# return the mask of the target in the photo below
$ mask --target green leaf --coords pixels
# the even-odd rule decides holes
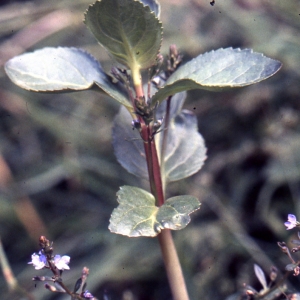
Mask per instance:
[[[191,111],[183,110],[179,115],[175,116],[181,108],[183,101],[180,94],[176,94],[171,103],[171,119],[168,128],[168,132],[167,147],[165,152],[163,172],[162,176],[164,180],[169,182],[178,180],[189,177],[199,171],[203,165],[206,158],[206,149],[204,139],[198,131],[197,120],[196,116]],[[114,119],[113,134],[113,144],[115,155],[122,166],[129,172],[141,178],[148,179],[148,173],[144,150],[144,143],[141,138],[138,131],[130,126],[132,118],[126,109],[121,107],[119,112]],[[163,135],[165,132],[163,123],[162,131],[156,135],[157,140],[156,144],[158,149],[159,156],[162,142]],[[157,114],[160,119],[164,115],[165,103],[162,103],[158,110]]]
[[[144,143],[138,131],[138,130],[132,128],[131,124],[132,120],[132,117],[129,113],[124,107],[120,107],[119,113],[115,116],[114,121],[112,132],[114,152],[119,162],[128,172],[145,179],[148,180],[148,171],[145,156]],[[182,92],[175,95],[171,103],[170,118],[173,119],[181,110],[184,101],[186,96],[186,92]],[[156,118],[162,118],[165,116],[166,106],[166,102],[164,102],[157,108]]]
[[[197,118],[193,113],[187,110],[183,110],[180,114],[175,117],[169,124],[168,129],[167,147],[164,159],[164,171],[162,175],[165,180],[170,182],[189,177],[199,171],[203,165],[206,158],[206,149],[204,139],[198,131]],[[162,143],[162,137],[164,133],[163,131],[160,136]]]
[[[94,81],[102,81],[106,76],[98,62],[89,54],[82,50],[74,48],[51,48],[47,47],[31,53],[26,53],[11,59],[5,64],[5,71],[13,82],[22,88],[33,91],[54,91],[70,89],[71,90],[84,90],[90,88],[94,83]]]
[[[117,198],[119,205],[112,213],[110,220],[109,230],[112,232],[132,237],[143,236],[156,236],[160,232],[158,223],[156,220],[156,216],[158,209],[155,205],[155,199],[152,194],[151,194],[146,191],[139,188],[128,186],[122,186],[117,194]]]
[[[123,86],[119,83],[113,83],[110,77],[106,75],[106,78],[101,81],[95,81],[95,84],[107,94],[114,99],[127,108],[132,110],[132,105],[128,98],[128,93]]]
[[[11,59],[5,64],[5,70],[10,79],[17,85],[27,90],[38,92],[43,92],[66,91],[70,92],[91,89],[95,82],[102,90],[127,107],[132,107],[125,92],[120,85],[114,84],[109,76],[105,73],[97,60],[88,53],[83,50],[76,48],[59,47],[55,48],[47,47],[30,53],[26,53]]]
[[[112,134],[112,142],[114,149],[115,154],[120,164],[129,172],[141,178],[148,179],[148,173],[144,149],[144,143],[140,136],[138,130],[132,128],[131,121],[132,123],[132,118],[130,114],[124,107],[120,107],[119,113],[115,116],[113,125]]]
[[[189,214],[200,208],[200,203],[197,198],[192,196],[186,195],[181,195],[183,196],[178,196],[170,198],[165,201],[164,205],[161,206],[157,214],[157,220],[160,224],[162,229],[166,228],[174,230],[179,230],[184,228],[188,225],[191,220]]]
[[[151,12],[152,10],[159,19],[160,13],[161,8],[159,2],[155,0],[140,0],[144,5],[145,6],[149,6],[151,10]]]
[[[179,196],[168,199],[165,204],[160,207],[155,206],[155,199],[152,194],[140,188],[129,186],[122,186],[117,194],[117,198],[119,205],[112,213],[110,220],[109,230],[115,233],[125,235],[131,237],[146,236],[153,237],[159,234],[161,230],[166,228],[176,230],[183,229],[190,221],[189,214],[200,208],[200,203],[194,196]]]
[[[275,74],[282,66],[281,62],[266,57],[262,54],[253,52],[249,49],[242,50],[238,49],[226,48],[228,49],[220,49],[203,54],[190,61],[178,69],[170,76],[165,85],[153,96],[152,100],[153,106],[158,101],[160,102],[169,96],[184,90],[199,89],[206,89],[214,91],[224,88],[242,87],[259,82]]]
[[[133,0],[102,0],[96,2],[90,6],[86,13],[84,22],[94,35],[100,44],[120,63],[131,69],[140,69],[147,68],[156,63],[156,58],[160,48],[162,36],[162,25],[158,19],[148,6],[144,6],[141,2]]]
[[[132,120],[132,117],[126,109],[121,107],[114,119],[112,133],[112,142],[117,159],[122,166],[129,172],[137,176],[148,180],[148,171],[145,158],[144,143],[140,136],[138,130],[132,128],[131,124]],[[187,93],[183,92],[175,95],[174,96],[171,103],[170,118],[173,119],[181,110]],[[166,106],[166,102],[163,102],[157,109],[156,117],[159,119],[165,117]]]

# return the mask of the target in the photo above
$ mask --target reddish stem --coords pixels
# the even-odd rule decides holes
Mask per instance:
[[[189,299],[185,283],[181,267],[171,233],[169,229],[164,229],[158,236],[159,241],[163,257],[170,286],[174,300],[189,300]],[[152,127],[152,125],[146,125],[144,121],[139,115],[139,120],[141,124],[141,136],[144,142],[144,146],[148,170],[151,192],[155,198],[158,206],[164,205],[164,194],[161,176],[161,171],[156,148]],[[135,85],[136,96],[139,100],[144,98],[142,87]]]

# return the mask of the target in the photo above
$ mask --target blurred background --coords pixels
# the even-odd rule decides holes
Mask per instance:
[[[91,0],[63,0],[9,1],[1,1],[0,13],[0,235],[4,251],[20,286],[33,296],[29,298],[17,291],[9,292],[9,287],[1,273],[0,278],[1,299],[70,299],[66,296],[51,293],[44,288],[42,283],[31,281],[32,276],[49,274],[46,270],[38,271],[28,264],[33,253],[38,251],[38,239],[41,234],[54,241],[55,253],[71,256],[70,270],[63,273],[64,282],[72,289],[84,266],[91,268],[87,288],[99,299],[122,300],[172,300],[157,240],[149,238],[128,238],[110,233],[107,227],[111,212],[117,206],[116,193],[121,185],[147,186],[147,182],[142,182],[122,169],[114,156],[111,144],[111,130],[113,119],[119,108],[118,103],[99,93],[88,91],[67,94],[43,94],[27,92],[13,85],[4,73],[3,64],[13,56],[44,47],[71,46],[83,48],[93,54],[108,73],[112,64],[108,56],[95,40],[83,23],[83,14]],[[189,92],[185,107],[197,114],[199,129],[206,142],[208,157],[202,171],[188,179],[169,185],[168,194],[191,194],[198,197],[202,203],[201,209],[192,215],[192,223],[183,230],[173,234],[185,275],[191,299],[238,299],[244,283],[262,289],[254,273],[253,264],[258,264],[268,274],[271,266],[275,266],[284,274],[285,265],[290,262],[277,245],[278,240],[289,242],[297,237],[296,231],[287,231],[283,225],[289,212],[300,217],[300,20],[300,0],[216,0],[213,6],[209,0],[161,0],[161,18],[164,29],[163,54],[168,53],[169,44],[176,44],[184,56],[184,62],[209,50],[230,47],[251,48],[283,63],[283,67],[274,77],[253,86],[221,93],[214,93],[200,90]],[[289,275],[287,283],[289,293],[299,291],[300,278]]]

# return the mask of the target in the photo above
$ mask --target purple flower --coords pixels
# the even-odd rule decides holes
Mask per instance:
[[[65,255],[66,256],[55,255],[54,259],[54,263],[56,267],[60,270],[64,270],[65,269],[69,270],[71,268],[68,265],[70,261],[70,257]]]
[[[47,262],[46,257],[45,255],[40,252],[39,253],[39,254],[34,253],[31,257],[32,261],[27,264],[33,264],[33,265],[37,271],[38,270],[44,268]]]
[[[300,225],[300,224],[297,220],[295,215],[291,214],[288,214],[288,221],[283,224],[288,228],[285,229],[289,230],[294,228],[295,227]]]
[[[87,290],[83,293],[83,297],[87,299],[91,299],[95,297]]]

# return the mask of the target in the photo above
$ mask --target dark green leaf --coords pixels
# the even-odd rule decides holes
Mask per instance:
[[[133,0],[103,0],[98,1],[91,5],[85,15],[85,23],[94,35],[100,44],[107,49],[110,54],[120,63],[131,69],[147,68],[154,64],[161,45],[162,33],[162,25],[148,6],[144,6],[141,2]]]
[[[139,188],[128,186],[122,186],[117,194],[117,198],[119,205],[112,213],[110,220],[109,230],[115,233],[125,235],[130,237],[147,236],[153,237],[160,233],[161,230],[167,228],[177,230],[184,228],[190,221],[189,213],[190,214],[201,206],[199,202],[194,196],[179,196],[168,199],[165,204],[158,208],[155,204],[155,200],[152,194]]]
[[[159,90],[153,97],[153,106],[157,101],[161,102],[167,97],[181,91],[195,89],[206,89],[215,91],[224,88],[242,87],[259,82],[275,74],[281,67],[281,62],[266,57],[262,54],[253,52],[249,49],[242,50],[238,49],[227,48],[209,52],[201,55],[192,60],[181,67],[172,74],[167,81],[164,87]]]

